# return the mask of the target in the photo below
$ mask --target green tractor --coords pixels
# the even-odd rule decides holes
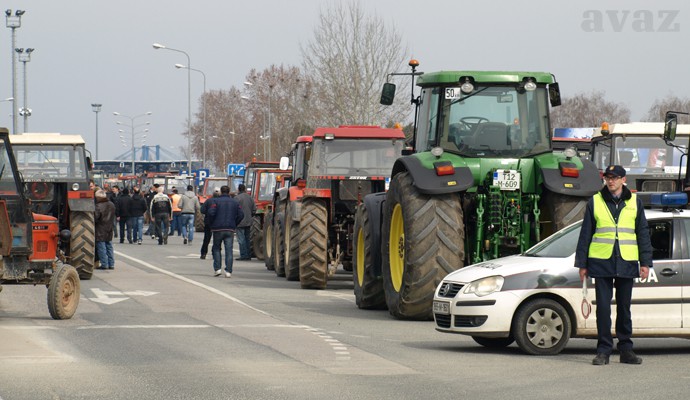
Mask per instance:
[[[417,62],[410,62],[412,73],[404,73],[416,78],[422,94],[415,98],[413,89],[411,102],[416,106],[413,151],[397,160],[393,166],[389,190],[385,195],[375,194],[366,197],[359,211],[354,243],[356,256],[354,278],[356,303],[361,308],[388,308],[392,315],[401,319],[431,319],[433,294],[440,280],[450,272],[466,265],[522,252],[557,230],[582,218],[587,199],[603,187],[599,172],[592,162],[578,158],[574,150],[552,152],[549,119],[549,101],[553,107],[560,104],[560,91],[552,74],[541,72],[446,71],[430,73],[415,72]],[[396,85],[385,83],[381,103],[392,104]],[[372,254],[380,248],[381,254]]]

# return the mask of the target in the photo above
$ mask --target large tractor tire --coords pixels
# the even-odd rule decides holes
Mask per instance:
[[[547,218],[551,223],[544,226],[544,233],[540,239],[544,239],[559,230],[583,218],[588,198],[571,196],[559,194],[552,192],[546,192],[543,197],[542,208],[547,213]]]
[[[307,289],[326,289],[328,271],[328,255],[327,251],[328,233],[327,223],[328,215],[326,207],[323,201],[316,199],[308,199],[303,201],[302,206],[300,223],[301,231],[301,238],[299,246],[299,261],[300,283],[302,288]]]
[[[94,212],[72,211],[70,214],[70,228],[71,232],[70,247],[70,251],[71,263],[77,271],[79,276],[82,280],[88,280],[92,277],[95,264],[95,233]]]
[[[374,260],[375,256],[374,252],[380,251],[380,242],[376,243],[376,233],[371,225],[368,213],[365,205],[363,202],[358,208],[355,216],[354,229],[354,244],[353,248],[354,258],[353,279],[356,304],[360,309],[386,309],[386,303],[382,277],[377,275],[375,269]]]
[[[464,243],[465,235],[462,209],[459,196],[455,194],[431,195],[422,194],[417,190],[409,173],[404,171],[391,179],[384,209],[382,235],[382,271],[386,302],[390,313],[398,319],[432,320],[432,302],[436,287],[447,274],[463,266],[465,255]]]
[[[300,272],[299,268],[300,262],[300,224],[299,220],[295,220],[291,217],[295,214],[294,208],[295,206],[292,201],[288,206],[288,210],[287,217],[285,221],[284,251],[285,271],[285,276],[288,281],[296,281],[300,279]]]
[[[274,248],[273,239],[273,213],[269,212],[266,216],[264,222],[263,231],[263,235],[264,241],[263,248],[264,264],[268,270],[274,270],[274,265],[273,246]]]
[[[51,277],[48,288],[47,301],[49,312],[52,318],[57,320],[70,319],[75,313],[79,303],[80,295],[80,278],[75,268],[70,265],[60,263]]]
[[[199,211],[200,212],[195,213],[194,226],[195,232],[204,232],[204,219],[205,215],[203,214]]]
[[[275,225],[273,231],[273,238],[272,242],[273,246],[274,268],[275,272],[278,277],[285,277],[284,245],[284,212],[279,212],[275,218]]]
[[[262,215],[255,215],[252,219],[252,224],[250,230],[251,251],[258,260],[263,260],[263,238],[262,219]]]

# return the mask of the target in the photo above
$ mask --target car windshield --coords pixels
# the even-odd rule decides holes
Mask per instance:
[[[60,179],[87,179],[87,171],[81,148],[68,145],[44,145],[38,146],[30,145],[14,145],[13,148],[19,169],[22,173],[26,181],[38,180],[42,181]]]
[[[404,141],[392,139],[385,140],[379,139],[336,139],[334,140],[313,140],[311,159],[309,165],[311,175],[336,175],[370,177],[375,176],[389,176],[396,159],[400,156]]]
[[[570,256],[575,253],[577,244],[579,237],[582,222],[580,221],[572,225],[563,229],[544,240],[525,252],[523,255],[533,257],[542,257],[565,258]]]

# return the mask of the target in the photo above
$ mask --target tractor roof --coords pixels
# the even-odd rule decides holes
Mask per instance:
[[[623,123],[611,124],[609,128],[610,134],[627,135],[656,135],[661,136],[664,132],[664,122],[633,122],[631,123]],[[678,124],[676,132],[677,135],[690,135],[690,124]],[[601,128],[595,128],[594,130],[593,137],[601,137]]]
[[[80,145],[84,145],[85,142],[81,135],[71,135],[56,133],[25,133],[23,134],[10,135],[10,142],[15,145],[19,144],[22,145],[26,144],[39,145],[54,145],[59,144]]]
[[[537,83],[548,84],[553,83],[555,80],[552,74],[547,72],[506,71],[437,71],[439,72],[424,73],[417,78],[417,85],[422,87],[431,86],[437,86],[440,84],[459,84],[460,78],[465,77],[471,77],[477,83],[493,83],[497,84],[504,83],[518,83],[527,77],[534,78]]]
[[[326,134],[331,134],[336,138],[355,138],[400,139],[405,139],[405,136],[402,130],[390,128],[382,128],[378,126],[348,126],[342,125],[338,127],[325,127],[317,128],[313,135],[316,138],[324,138]]]

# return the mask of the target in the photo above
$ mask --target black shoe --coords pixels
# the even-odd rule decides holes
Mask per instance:
[[[633,364],[641,364],[642,362],[642,358],[641,358],[635,354],[632,350],[628,350],[626,351],[621,351],[620,358],[620,363]]]
[[[251,258],[247,257],[241,257],[234,259],[237,260],[242,261],[247,260],[251,260]]]
[[[122,239],[122,241],[121,239],[119,243],[123,244],[124,243],[124,239]]]
[[[206,255],[205,254],[201,254],[203,255],[200,255],[200,259],[206,259]]]
[[[594,359],[592,361],[592,365],[605,365],[609,364],[609,355],[601,353],[598,353]]]
[[[158,245],[163,245],[163,243],[164,242],[160,241],[159,240]]]
[[[164,238],[163,241],[163,242],[166,246],[168,243],[167,238]]]
[[[188,241],[186,238],[183,240],[183,244],[185,244],[185,246],[188,242]]]

